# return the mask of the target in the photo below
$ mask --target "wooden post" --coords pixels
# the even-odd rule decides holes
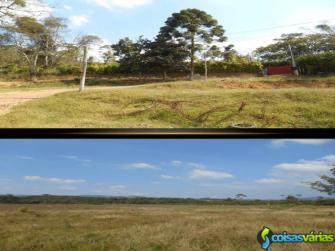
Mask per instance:
[[[80,92],[83,92],[85,88],[86,76],[87,68],[87,64],[88,48],[86,44],[84,47],[84,52],[83,61],[82,70],[83,70],[81,79],[80,84]]]

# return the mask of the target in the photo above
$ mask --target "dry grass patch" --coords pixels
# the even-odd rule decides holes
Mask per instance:
[[[312,230],[330,232],[334,231],[335,217],[330,217],[334,212],[334,207],[301,206],[288,208],[277,206],[268,207],[264,206],[181,206],[165,205],[159,206],[113,205],[96,206],[72,205],[57,205],[53,206],[35,205],[25,206],[26,210],[19,210],[23,206],[3,205],[0,209],[0,251],[19,251],[32,250],[36,251],[81,250],[94,250],[109,251],[113,250],[132,251],[180,251],[220,251],[224,250],[235,251],[259,251],[260,247],[256,240],[256,234],[265,224],[275,231],[308,232]],[[295,250],[302,251],[328,251],[333,250],[333,245],[303,244],[296,245],[273,245],[270,250],[281,251]]]

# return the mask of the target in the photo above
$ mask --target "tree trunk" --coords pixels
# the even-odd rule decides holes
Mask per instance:
[[[37,80],[36,76],[37,72],[36,72],[38,57],[38,55],[36,55],[33,60],[32,65],[30,67],[30,80],[34,82],[35,81]]]
[[[164,81],[168,80],[167,79],[167,71],[165,70],[164,69],[163,76]]]
[[[194,80],[194,73],[195,69],[194,71],[195,65],[194,66],[195,56],[195,40],[193,35],[191,43],[191,62],[190,79],[191,81]]]
[[[205,54],[204,58],[205,72],[205,80],[209,79],[208,78],[208,68],[207,55]]]
[[[49,47],[48,49],[49,45],[49,41],[48,38],[46,42],[45,57],[45,68],[48,68],[49,64]]]
[[[83,64],[82,71],[83,69],[80,85],[80,92],[83,92],[85,88],[86,77],[87,67],[87,58],[88,50],[87,46],[84,46],[84,53],[83,60]]]

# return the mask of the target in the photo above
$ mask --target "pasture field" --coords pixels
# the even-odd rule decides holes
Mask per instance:
[[[298,206],[264,206],[182,205],[0,205],[0,251],[7,251],[119,251],[209,251],[258,251],[262,249],[256,239],[257,234],[265,225],[278,232],[287,231],[297,233],[307,233],[313,231],[335,232],[335,212],[334,207]],[[334,244],[292,244],[288,245],[272,244],[271,251],[329,251],[334,250]]]
[[[250,78],[217,78],[206,81],[201,80],[193,81],[175,81],[160,83],[149,83],[137,82],[131,79],[107,80],[96,80],[89,82],[87,92],[81,93],[73,89],[56,95],[30,101],[14,107],[6,114],[0,117],[0,127],[7,128],[128,128],[227,128],[242,124],[262,128],[335,128],[335,77],[326,78],[290,77],[258,78],[252,77]],[[64,83],[54,84],[59,88],[64,87]],[[38,82],[34,88],[40,87]],[[17,89],[22,90],[22,85]],[[43,84],[40,88],[46,88]],[[31,90],[28,86],[25,90]]]

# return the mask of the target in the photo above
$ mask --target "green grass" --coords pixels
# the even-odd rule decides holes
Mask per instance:
[[[228,79],[216,79],[208,81],[182,81],[119,89],[89,90],[83,93],[73,92],[64,93],[38,100],[32,101],[16,107],[8,114],[0,117],[0,127],[47,128],[85,127],[110,128],[225,128],[230,127],[234,124],[249,124],[264,128],[335,128],[335,81],[330,80],[321,83],[329,88],[301,88],[281,89],[281,84],[277,82],[268,84],[259,81],[254,83],[246,80],[239,81]],[[314,82],[309,83],[305,81],[302,86],[312,85]],[[285,88],[289,85],[285,82]],[[241,89],[247,85],[247,89]]]
[[[0,251],[7,251],[108,251],[247,251],[257,251],[262,250],[256,238],[258,232],[265,226],[269,227],[275,232],[309,233],[313,231],[333,232],[335,223],[334,207],[299,206],[295,207],[265,206],[212,206],[158,205],[154,206],[144,205],[104,205],[100,206],[84,205],[0,205]],[[334,250],[334,244],[292,244],[288,245],[272,244],[271,251],[329,251]]]

